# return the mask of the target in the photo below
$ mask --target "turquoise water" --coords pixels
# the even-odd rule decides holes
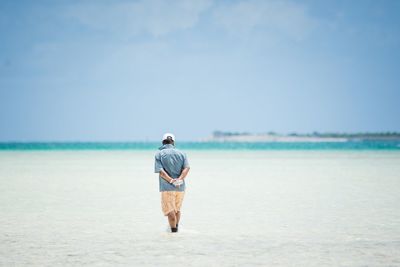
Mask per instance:
[[[398,141],[371,141],[349,142],[317,142],[313,143],[307,142],[295,142],[291,143],[285,142],[270,142],[262,143],[240,142],[181,142],[176,144],[178,148],[189,150],[400,150],[400,140]],[[5,143],[0,143],[0,150],[153,150],[161,145],[159,142],[9,142]]]

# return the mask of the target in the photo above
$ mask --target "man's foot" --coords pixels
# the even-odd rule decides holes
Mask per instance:
[[[178,228],[177,227],[175,228],[171,227],[171,232],[178,232]]]

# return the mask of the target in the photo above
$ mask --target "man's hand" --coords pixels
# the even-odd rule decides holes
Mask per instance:
[[[183,184],[183,180],[181,179],[173,179],[172,184],[176,187],[181,187],[179,186]]]

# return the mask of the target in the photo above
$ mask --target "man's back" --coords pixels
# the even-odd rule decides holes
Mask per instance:
[[[167,174],[173,178],[178,178],[181,174],[183,169],[189,166],[186,154],[179,150],[175,148],[173,144],[167,144],[162,146],[155,156],[155,172],[158,173],[163,169]],[[185,191],[185,183],[184,180],[182,186],[177,187],[165,181],[160,175],[159,179],[160,183],[160,191]]]

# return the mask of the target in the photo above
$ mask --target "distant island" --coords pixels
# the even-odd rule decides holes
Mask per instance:
[[[257,134],[246,132],[214,131],[210,137],[203,139],[203,141],[226,142],[337,142],[360,141],[371,141],[375,140],[380,141],[389,140],[387,141],[393,140],[400,141],[400,133],[396,132],[378,132],[368,133],[370,132],[362,133],[321,133],[317,132],[309,133],[300,133],[280,134],[275,132],[259,133]]]

